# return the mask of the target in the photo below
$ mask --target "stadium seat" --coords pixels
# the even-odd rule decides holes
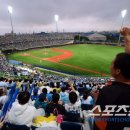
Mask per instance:
[[[32,102],[34,100],[37,100],[39,96],[38,93],[38,88],[34,88],[33,91],[33,95],[31,95]],[[35,92],[36,95],[34,95]]]
[[[27,90],[27,86],[25,85],[23,85],[22,90],[22,91],[26,91]]]
[[[70,112],[66,112],[64,116],[64,120],[63,118],[64,121],[74,122],[78,122],[83,123],[84,121],[84,119],[80,117],[80,113]]]
[[[5,123],[1,129],[0,130],[30,130],[30,128],[25,125],[16,125],[8,123]]]
[[[34,88],[34,84],[32,84],[32,87],[31,85],[29,92],[30,92],[30,96],[31,95]]]
[[[60,126],[61,130],[83,130],[83,125],[81,123],[77,123],[65,121],[61,123]]]
[[[32,102],[34,100],[37,100],[39,96],[40,95],[32,95],[31,98]]]
[[[81,104],[82,111],[83,110],[91,110],[93,107],[93,105],[83,104]]]
[[[17,96],[19,92],[20,88],[16,88],[15,93],[14,93],[9,105],[9,108],[7,109],[11,109],[13,103],[17,97]]]
[[[16,86],[16,82],[11,88],[9,92],[8,96],[12,96],[14,94]]]
[[[88,88],[85,87],[80,87],[79,86],[78,91],[81,97],[83,95],[85,90]]]
[[[15,83],[13,87],[12,86],[10,92],[9,90],[8,99],[6,103],[5,103],[2,109],[1,116],[0,114],[0,119],[4,119],[5,116],[8,109],[10,103],[12,99],[12,98],[15,91],[16,85]]]

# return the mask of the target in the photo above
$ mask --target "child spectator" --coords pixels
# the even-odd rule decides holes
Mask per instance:
[[[46,95],[42,94],[41,94],[37,100],[35,101],[34,105],[36,109],[41,108],[43,108],[45,111],[47,104]]]
[[[62,105],[57,102],[59,102],[59,98],[60,98],[59,94],[53,94],[52,98],[52,102],[48,104],[45,111],[46,111],[46,115],[49,116],[50,116],[51,113],[55,114],[54,111],[55,107],[57,109],[58,113],[58,114],[62,114],[62,116],[65,112],[65,109],[63,105],[62,107]]]
[[[66,88],[64,87],[61,88],[60,97],[60,101],[63,101],[65,105],[66,104],[69,103],[69,99],[68,94],[66,91]]]

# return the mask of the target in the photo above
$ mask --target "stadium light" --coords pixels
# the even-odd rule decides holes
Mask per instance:
[[[12,6],[8,6],[8,10],[10,17],[11,28],[12,28],[11,32],[13,35],[14,30],[13,32],[13,28],[12,17],[13,10]]]
[[[121,11],[122,20],[121,29],[122,29],[124,22],[125,17],[127,13],[127,10],[125,9]],[[119,36],[118,45],[120,45],[120,41],[121,35],[120,33]]]
[[[125,10],[122,10],[121,13],[123,19],[126,15],[127,13],[127,12],[126,8]]]
[[[56,32],[58,32],[58,27],[59,15],[55,14],[54,17],[56,24]]]
[[[8,6],[8,10],[11,15],[13,11],[12,6]]]
[[[55,14],[54,17],[56,22],[58,22],[59,19],[59,15]]]

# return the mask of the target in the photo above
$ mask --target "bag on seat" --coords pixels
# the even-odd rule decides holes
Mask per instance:
[[[58,111],[56,107],[54,110],[54,114],[56,114],[56,119],[57,123],[62,123],[63,121],[63,115],[59,114],[58,115]]]

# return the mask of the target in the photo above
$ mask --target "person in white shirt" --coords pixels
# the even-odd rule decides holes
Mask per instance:
[[[25,125],[29,127],[33,124],[32,123],[33,120],[36,116],[36,110],[34,106],[32,106],[29,104],[30,94],[30,93],[26,91],[24,92],[20,92],[18,96],[18,100],[17,101],[13,103],[13,105],[11,109],[7,115],[7,122],[12,123],[10,124],[21,125]]]
[[[78,113],[80,113],[81,107],[81,101],[76,99],[78,99],[78,97],[76,93],[72,91],[72,92],[69,93],[69,99],[70,103],[66,104],[65,103],[65,107],[66,111],[70,112],[70,111]]]
[[[0,80],[0,88],[7,88],[8,86],[6,82],[5,82],[3,77],[1,77]]]
[[[8,95],[7,97],[6,90],[2,88],[0,90],[0,109],[2,109],[2,107],[6,102],[8,99]]]
[[[92,96],[90,96],[88,90],[85,90],[83,96],[81,100],[83,100],[81,102],[83,103],[81,104],[93,105],[94,102]]]

